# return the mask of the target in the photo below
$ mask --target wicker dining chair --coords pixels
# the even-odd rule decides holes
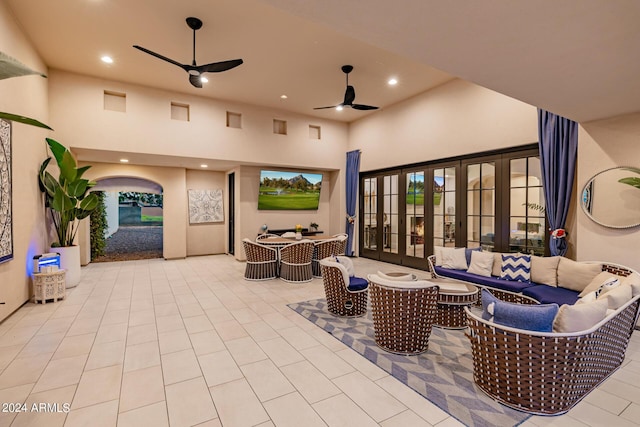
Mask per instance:
[[[319,261],[325,258],[332,256],[338,255],[339,243],[338,239],[331,239],[315,242],[313,254],[312,259],[312,271],[313,277],[320,278],[322,277],[322,273]]]
[[[349,274],[353,269],[352,261],[349,258],[342,256],[336,257],[328,257],[320,260],[319,263],[321,270],[328,311],[335,316],[348,317],[356,317],[363,316],[367,310],[368,288],[368,280]]]
[[[260,242],[261,240],[273,237],[275,238],[280,237],[279,235],[271,233],[262,233],[264,234],[259,234],[256,238],[256,242]]]
[[[278,258],[278,253],[277,249],[254,242],[247,238],[243,239],[243,245],[246,257],[246,267],[244,277],[247,280],[265,280],[277,278]]]
[[[285,281],[295,283],[312,281],[312,258],[314,247],[314,243],[309,240],[302,240],[285,246],[280,249],[280,278]]]
[[[368,275],[371,301],[371,307],[374,326],[374,340],[378,346],[389,352],[406,355],[413,355],[425,352],[428,348],[428,343],[436,313],[439,287],[426,280],[408,281],[394,281],[382,279],[376,274]]]
[[[336,255],[346,255],[346,248],[348,235],[344,233],[340,233],[340,234],[333,235],[332,237],[338,240],[338,245],[336,251]]]

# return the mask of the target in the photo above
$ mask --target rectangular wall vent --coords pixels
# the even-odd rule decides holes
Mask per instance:
[[[188,104],[184,104],[175,102],[171,102],[171,119],[173,120],[186,121],[190,121],[189,106]]]
[[[104,110],[107,110],[121,112],[126,112],[126,93],[115,92],[113,91],[104,90]]]

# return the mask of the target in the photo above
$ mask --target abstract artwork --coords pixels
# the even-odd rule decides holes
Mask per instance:
[[[12,215],[12,184],[11,161],[11,122],[0,119],[0,262],[11,260],[13,257]]]
[[[190,224],[220,222],[224,222],[223,199],[223,193],[221,189],[214,190],[188,190],[189,216],[189,220]]]

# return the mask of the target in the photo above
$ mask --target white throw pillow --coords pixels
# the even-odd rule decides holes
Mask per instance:
[[[611,290],[598,299],[607,300],[608,304],[608,308],[611,309],[616,310],[628,302],[632,297],[632,286],[617,286],[615,289]]]
[[[444,247],[440,246],[434,246],[435,264],[435,266],[442,266],[442,251]]]
[[[445,268],[460,270],[466,270],[468,267],[466,259],[465,248],[442,248],[442,254],[443,260],[442,267]]]
[[[531,256],[531,269],[530,276],[531,282],[539,284],[545,284],[550,286],[557,287],[558,283],[557,276],[557,268],[560,261],[560,256],[547,257]]]
[[[574,261],[565,257],[561,257],[558,267],[558,286],[580,292],[582,292],[590,283],[602,270],[601,264],[582,263]]]
[[[502,253],[498,252],[493,252],[494,260],[492,270],[492,276],[500,277],[501,276],[502,268],[501,270],[502,262]]]
[[[622,279],[622,277],[616,275],[606,271],[602,271],[592,279],[590,283],[586,286],[579,296],[583,297],[585,295],[591,292],[596,291],[604,284],[608,282],[613,279]]]
[[[604,319],[606,316],[608,305],[606,299],[602,299],[594,302],[581,304],[569,305],[565,304],[561,306],[554,320],[553,327],[553,332],[577,332],[589,329]]]
[[[628,276],[623,278],[622,281],[622,285],[630,285],[632,288],[632,296],[634,297],[640,294],[640,275],[635,272],[633,272]]]
[[[487,277],[491,276],[494,259],[494,254],[489,252],[472,251],[471,256],[471,263],[467,271],[467,272]]]

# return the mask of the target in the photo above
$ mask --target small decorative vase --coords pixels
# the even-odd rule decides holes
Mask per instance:
[[[296,232],[295,235],[295,239],[297,240],[301,240],[302,238],[302,233],[300,232]]]

